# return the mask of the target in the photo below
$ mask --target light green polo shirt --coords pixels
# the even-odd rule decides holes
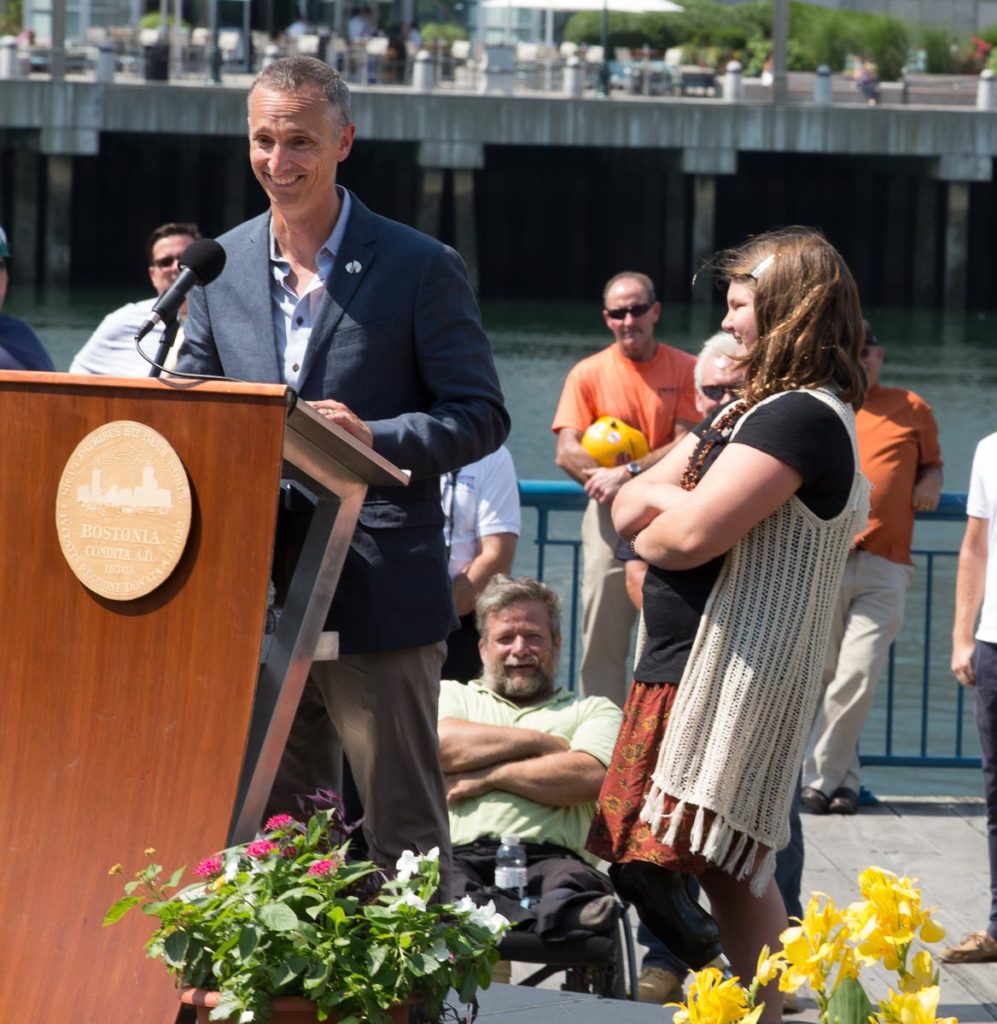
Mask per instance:
[[[474,681],[466,685],[450,680],[442,680],[438,720],[450,718],[502,726],[517,726],[562,736],[569,742],[571,750],[589,753],[605,766],[609,764],[622,718],[622,711],[606,697],[582,698],[560,689],[544,702],[521,708]],[[494,790],[481,797],[461,801],[449,807],[451,837],[454,844],[470,843],[482,836],[500,837],[506,833],[515,833],[524,841],[555,843],[583,854],[593,865],[598,860],[583,852],[595,806],[593,802],[557,809],[510,793]]]

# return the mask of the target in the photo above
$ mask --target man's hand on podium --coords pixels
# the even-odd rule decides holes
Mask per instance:
[[[371,448],[373,445],[373,437],[371,429],[343,403],[330,399],[324,399],[309,403],[316,411],[354,436]]]

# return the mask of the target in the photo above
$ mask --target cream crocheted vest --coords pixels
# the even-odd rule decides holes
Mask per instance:
[[[857,471],[846,506],[834,519],[822,520],[794,496],[740,539],[728,553],[710,595],[679,688],[641,816],[665,844],[673,842],[685,806],[697,808],[690,839],[691,849],[740,879],[751,876],[751,892],[761,897],[775,868],[775,851],[788,844],[790,807],[817,702],[831,619],[852,538],[864,527],[868,509],[868,482]],[[806,391],[835,411],[849,431],[856,468],[859,464],[853,412],[826,389]],[[680,801],[671,819],[663,817],[662,798],[665,793]],[[742,416],[732,436],[756,408],[779,399],[789,392],[769,397]],[[702,809],[714,812],[707,830]],[[766,850],[759,864],[755,864],[760,847]]]

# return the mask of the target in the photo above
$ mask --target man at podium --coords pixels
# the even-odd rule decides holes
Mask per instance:
[[[442,527],[439,477],[497,449],[510,427],[490,350],[462,261],[454,251],[427,236],[370,212],[353,193],[336,184],[337,165],[349,156],[356,129],[349,116],[349,91],[336,70],[312,57],[290,57],[271,64],[256,77],[249,93],[249,153],[252,169],[270,202],[270,210],[219,238],[228,255],[224,272],[212,283],[194,291],[178,370],[260,382],[286,382],[316,409],[413,476],[408,488],[370,488],[332,606],[328,628],[339,631],[341,659],[313,665],[312,675],[343,744],[365,810],[364,833],[373,859],[393,866],[402,849],[440,847],[443,887],[449,887],[449,829],[436,733],[440,673],[447,635],[456,628]]]

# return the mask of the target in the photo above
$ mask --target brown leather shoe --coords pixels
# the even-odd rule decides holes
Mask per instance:
[[[801,791],[800,798],[801,802],[807,809],[813,813],[823,815],[828,813],[829,803],[829,797],[821,791],[813,787],[804,787]]]
[[[859,794],[848,787],[840,787],[833,792],[828,805],[828,812],[832,814],[853,815],[857,813],[859,804]]]
[[[984,931],[970,932],[958,945],[943,948],[940,953],[940,958],[942,962],[954,964],[964,963],[997,962],[997,941]]]
[[[666,968],[655,966],[647,966],[642,969],[638,978],[638,1001],[660,1004],[684,1001],[684,994],[682,980],[674,973]]]

